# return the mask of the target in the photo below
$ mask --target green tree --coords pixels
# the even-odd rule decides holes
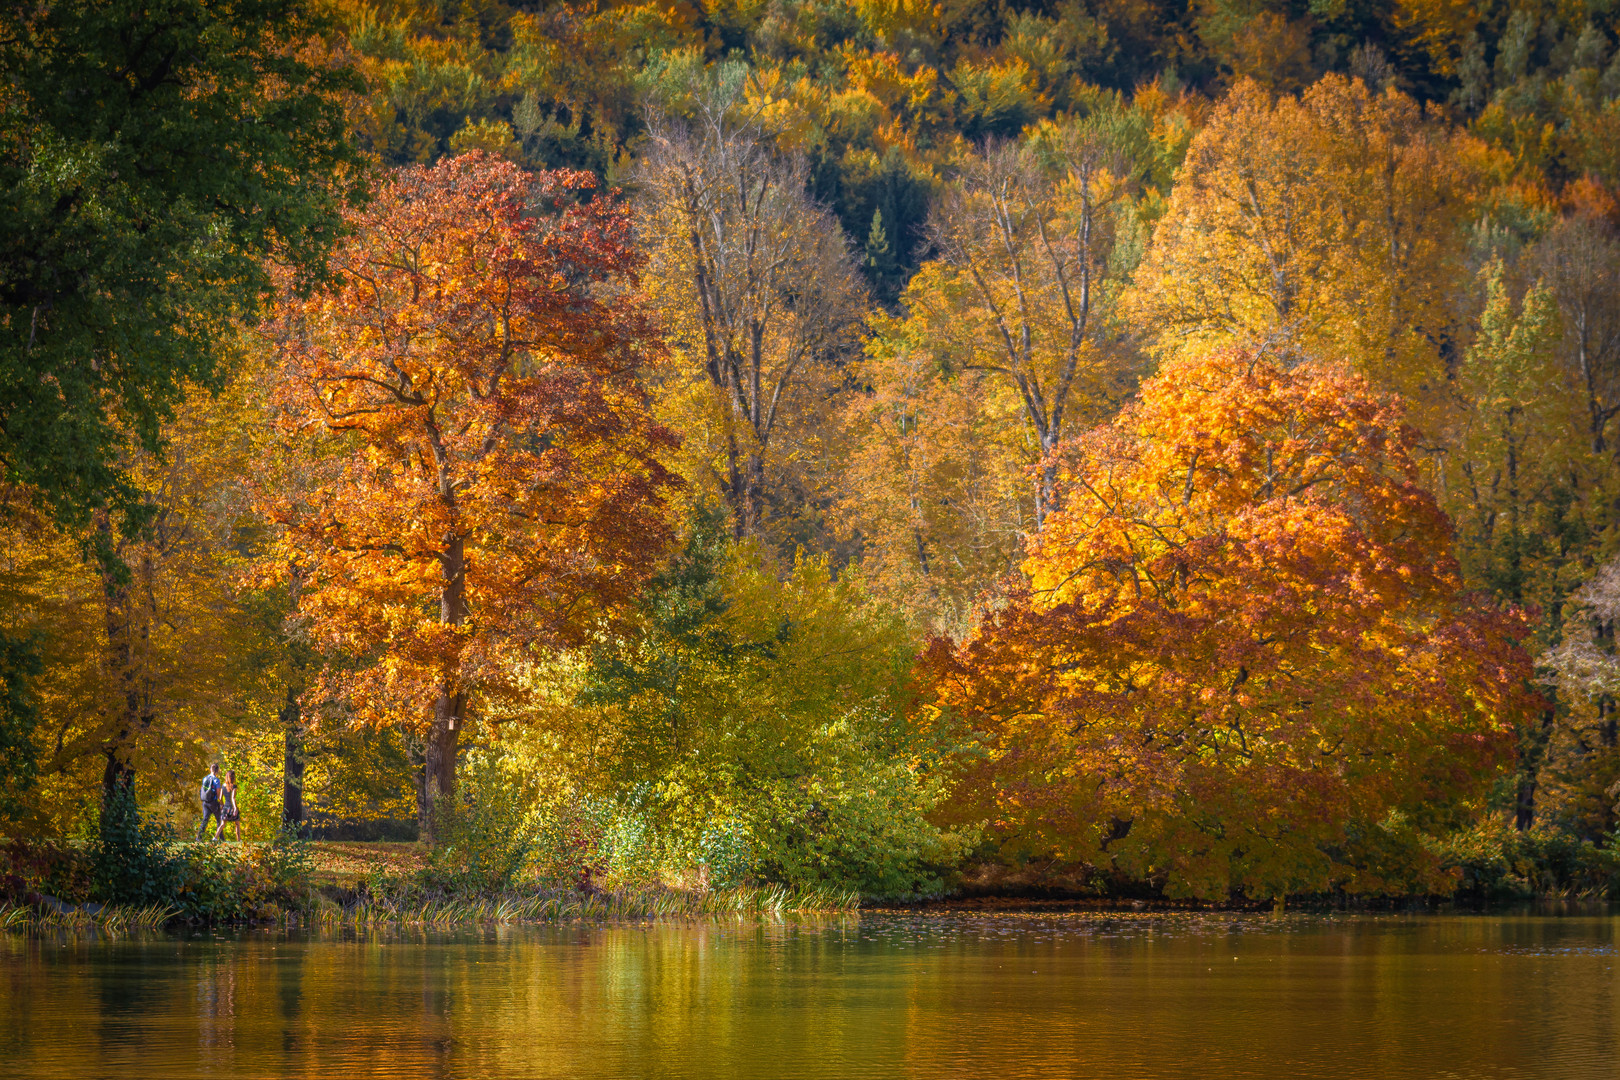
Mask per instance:
[[[84,524],[102,506],[128,516],[141,500],[116,460],[129,435],[150,450],[188,382],[213,388],[221,378],[216,359],[237,322],[254,317],[268,293],[267,258],[315,271],[338,230],[340,204],[355,191],[332,182],[355,158],[345,139],[339,93],[358,86],[351,72],[305,58],[327,25],[304,0],[57,0],[51,3],[6,5],[0,13],[0,366],[0,477],[32,487],[63,521]]]
[[[824,559],[801,559],[783,581],[760,566],[755,544],[729,542],[723,513],[698,514],[685,548],[643,593],[635,631],[606,643],[590,657],[571,705],[556,712],[550,734],[540,724],[541,742],[569,748],[581,776],[648,820],[670,870],[702,865],[716,882],[743,877],[800,884],[827,883],[856,888],[866,895],[907,895],[939,888],[934,866],[949,860],[955,841],[924,819],[945,795],[938,731],[915,718],[911,677],[914,640],[896,611],[871,600],[851,574],[834,582]],[[559,755],[552,751],[537,769],[554,768]],[[574,734],[555,737],[572,720]]]

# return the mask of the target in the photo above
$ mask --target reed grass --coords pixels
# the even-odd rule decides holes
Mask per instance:
[[[700,892],[665,888],[627,889],[587,893],[554,889],[481,898],[418,899],[407,901],[367,896],[343,907],[324,898],[312,910],[312,923],[324,927],[352,927],[363,930],[399,926],[438,929],[487,924],[693,920],[720,917],[778,917],[795,914],[828,914],[852,910],[859,906],[859,896],[855,891],[831,888],[794,889],[782,886],[762,886]]]
[[[155,904],[146,906],[106,905],[93,912],[82,908],[65,912],[0,902],[0,930],[32,930],[59,929],[89,931],[95,930],[110,934],[118,934],[144,930],[160,930],[180,913],[180,909],[171,905]]]
[[[833,888],[795,889],[783,886],[760,886],[708,891],[685,890],[660,887],[592,892],[541,889],[489,897],[414,898],[369,896],[341,905],[313,890],[302,912],[287,912],[279,922],[330,929],[350,928],[367,932],[399,927],[446,929],[468,926],[574,922],[671,921],[723,918],[776,918],[798,914],[832,914],[858,908],[858,892]],[[177,907],[159,904],[144,907],[109,905],[92,912],[82,908],[67,913],[0,902],[0,930],[95,930],[111,934],[160,929],[183,913]]]

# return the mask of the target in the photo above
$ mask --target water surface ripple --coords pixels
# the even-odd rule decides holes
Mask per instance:
[[[1620,1001],[1615,955],[1620,916],[1376,916],[870,914],[826,921],[499,928],[448,934],[321,935],[197,933],[123,940],[0,936],[0,1077],[316,1077],[757,1078],[940,1077],[1053,1078],[1598,1078],[1620,1077]]]

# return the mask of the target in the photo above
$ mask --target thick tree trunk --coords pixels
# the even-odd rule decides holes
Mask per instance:
[[[749,454],[744,500],[747,514],[747,535],[757,535],[763,520],[763,505],[765,486],[765,468],[762,452]]]
[[[102,748],[107,760],[103,775],[103,802],[112,797],[119,786],[133,787],[134,772],[130,762],[136,739],[150,725],[151,718],[137,669],[136,634],[132,587],[129,578],[119,576],[113,567],[104,567],[102,571],[104,628],[106,636],[107,659],[113,675],[118,712]],[[97,515],[96,527],[109,549],[113,550],[113,535],[109,519],[104,513]],[[151,567],[149,559],[142,566],[143,574],[150,578]]]
[[[104,802],[121,789],[133,792],[136,774],[134,768],[120,756],[119,748],[109,748],[104,751],[106,759],[102,780]]]
[[[283,827],[291,831],[302,825],[304,818],[303,781],[306,764],[298,694],[295,688],[288,687],[286,701],[280,717],[284,732],[284,764],[282,820]]]
[[[1532,827],[1536,818],[1536,803],[1540,769],[1555,716],[1555,710],[1550,708],[1543,712],[1540,726],[1521,738],[1519,769],[1515,803],[1515,827],[1524,832]]]
[[[464,696],[441,693],[436,705],[434,722],[425,739],[422,781],[419,790],[419,825],[423,839],[431,843],[436,837],[445,802],[453,806],[456,792],[456,763],[464,703]]]
[[[453,803],[456,790],[456,765],[458,741],[465,721],[466,696],[447,681],[440,685],[435,705],[434,719],[425,742],[422,780],[419,790],[419,825],[423,839],[431,842],[436,835],[441,800]],[[465,620],[465,556],[464,541],[458,536],[450,541],[442,558],[444,584],[441,594],[441,621],[447,625],[458,626]]]

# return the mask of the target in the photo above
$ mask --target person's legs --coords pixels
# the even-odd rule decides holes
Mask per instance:
[[[205,813],[204,820],[200,825],[197,833],[196,840],[198,841],[202,840],[211,819],[217,821],[219,817],[219,810],[206,806],[204,807]]]

